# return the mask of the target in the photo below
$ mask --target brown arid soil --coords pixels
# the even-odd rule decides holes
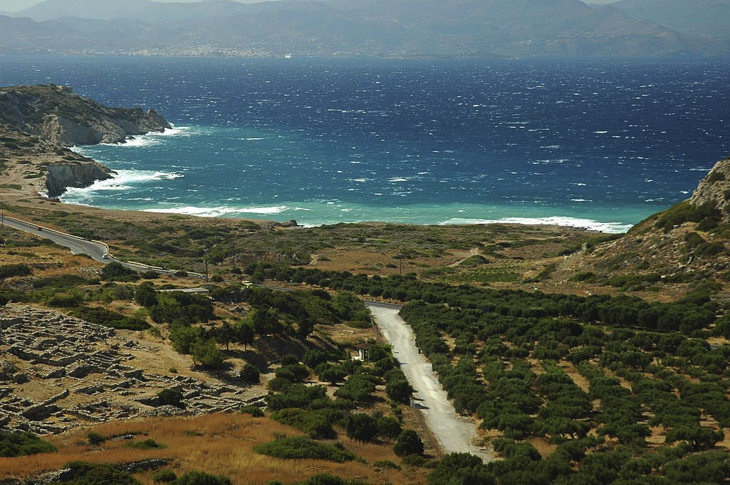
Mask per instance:
[[[331,473],[349,479],[357,478],[376,484],[388,483],[411,484],[424,483],[427,470],[404,466],[402,470],[381,470],[372,465],[380,460],[400,461],[393,453],[391,443],[378,444],[358,442],[348,439],[341,433],[342,445],[364,460],[340,464],[318,460],[284,460],[256,454],[253,450],[253,446],[274,440],[277,435],[295,436],[303,433],[266,418],[254,418],[244,414],[214,414],[199,417],[179,418],[158,418],[102,424],[47,439],[60,449],[55,453],[15,458],[0,458],[0,479],[11,477],[22,479],[37,476],[42,473],[62,469],[66,463],[77,460],[98,463],[123,464],[149,459],[170,459],[169,467],[179,475],[191,470],[203,470],[208,473],[227,476],[235,483],[265,483],[275,479],[287,483],[302,480],[319,473]],[[86,436],[91,431],[106,437],[135,435],[132,439],[110,439],[98,447],[87,445]],[[127,446],[130,441],[138,441],[149,438],[166,447],[161,449],[137,450]],[[144,484],[153,484],[151,471],[136,475]]]

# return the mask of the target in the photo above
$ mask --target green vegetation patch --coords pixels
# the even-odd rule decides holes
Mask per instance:
[[[316,459],[343,463],[354,460],[356,456],[341,444],[330,445],[318,442],[305,437],[288,437],[278,439],[272,442],[259,445],[254,447],[254,451],[260,454],[283,459]]]
[[[151,328],[150,324],[140,318],[123,316],[122,314],[98,307],[87,307],[83,306],[73,310],[71,314],[76,317],[89,322],[116,329],[124,329],[142,331]]]
[[[33,455],[43,453],[49,453],[57,451],[56,447],[33,434],[25,432],[21,432],[13,433],[0,431],[0,457],[13,457]]]
[[[0,280],[12,277],[23,276],[27,276],[33,274],[29,266],[25,264],[7,264],[5,265],[0,265]]]

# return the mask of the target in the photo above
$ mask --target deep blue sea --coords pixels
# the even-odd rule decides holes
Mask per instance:
[[[170,133],[140,137],[126,144],[76,148],[119,172],[117,178],[63,196],[66,202],[104,207],[189,214],[298,221],[306,225],[374,220],[427,224],[475,223],[499,220],[561,223],[615,232],[624,230],[653,213],[686,198],[714,163],[730,154],[730,63],[726,60],[657,60],[635,61],[577,60],[451,60],[291,59],[269,60],[186,58],[72,57],[0,57],[0,85],[53,83],[73,86],[76,92],[113,106],[141,106],[158,110],[176,126]]]

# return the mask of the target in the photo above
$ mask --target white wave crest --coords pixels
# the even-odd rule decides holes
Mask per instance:
[[[486,219],[476,219],[454,218],[439,224],[441,225],[454,225],[485,224],[502,223],[532,225],[553,225],[587,229],[593,231],[598,231],[606,233],[625,233],[634,225],[615,222],[602,222],[589,219],[585,219],[568,217],[554,216],[555,217],[533,218],[524,218],[514,217],[488,220]]]
[[[130,190],[132,185],[154,181],[167,180],[174,180],[183,177],[183,174],[172,172],[153,171],[131,170],[117,170],[113,178],[96,182],[90,186],[85,188],[69,188],[62,198],[64,200],[79,198],[83,198],[94,192],[105,191],[111,191]]]
[[[140,135],[129,138],[123,143],[117,144],[104,144],[106,145],[110,145],[129,148],[133,148],[151,146],[161,144],[165,138],[179,136],[192,136],[191,127],[174,127],[169,129],[165,129],[164,132],[151,132],[144,135]]]
[[[270,215],[279,214],[290,209],[286,206],[264,207],[255,207],[241,208],[221,206],[217,207],[205,207],[183,206],[184,207],[166,208],[157,208],[145,209],[144,212],[148,212],[189,215],[203,217],[217,217],[247,214]]]

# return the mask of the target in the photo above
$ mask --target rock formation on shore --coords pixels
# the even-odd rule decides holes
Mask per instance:
[[[65,147],[103,143],[122,143],[130,137],[163,131],[172,127],[162,116],[153,110],[110,108],[73,93],[71,88],[51,85],[0,87],[0,158],[6,165],[15,161],[27,164],[29,158],[42,159],[37,167],[37,176],[45,176],[45,187],[49,197],[61,196],[68,187],[86,187],[97,181],[111,178],[113,172],[99,163],[70,151]],[[31,171],[30,177],[24,176],[24,180],[34,178]]]
[[[47,166],[46,181],[47,195],[52,198],[60,196],[70,187],[76,187],[80,188],[87,187],[100,180],[106,180],[112,177],[113,171],[106,167],[92,160],[78,161],[51,164]]]

